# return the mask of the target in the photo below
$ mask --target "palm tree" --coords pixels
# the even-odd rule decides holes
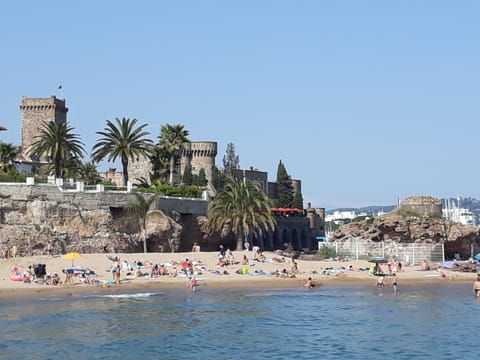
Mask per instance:
[[[150,139],[144,138],[151,133],[142,130],[148,125],[145,124],[135,127],[138,121],[137,119],[121,118],[123,119],[115,118],[116,124],[107,119],[107,125],[103,131],[96,133],[103,137],[93,146],[92,161],[99,162],[108,156],[108,162],[114,162],[117,158],[121,159],[123,170],[123,177],[124,185],[128,184],[128,165],[130,160],[133,162],[141,156],[149,156],[151,152],[151,147],[153,143]]]
[[[95,185],[101,182],[102,178],[99,174],[96,167],[95,163],[92,161],[91,162],[87,162],[81,165],[80,170],[80,175],[85,184],[90,185]]]
[[[152,205],[155,201],[157,197],[154,195],[147,199],[142,195],[138,193],[134,193],[136,197],[136,201],[128,204],[127,207],[131,212],[139,221],[142,233],[144,252],[145,254],[147,251],[146,225],[147,215]]]
[[[189,131],[185,129],[183,125],[173,125],[167,124],[163,126],[162,125],[159,137],[159,146],[165,150],[166,150],[169,155],[170,162],[169,177],[169,181],[170,185],[173,185],[173,177],[175,165],[175,158],[182,146],[184,142],[189,142],[188,135],[189,137]]]
[[[2,169],[4,172],[8,172],[16,155],[20,152],[20,147],[12,144],[13,143],[8,143],[0,142],[0,165]]]
[[[72,133],[73,127],[69,126],[65,123],[48,122],[36,137],[29,152],[30,155],[41,158],[42,156],[46,157],[49,162],[53,161],[55,178],[61,177],[62,171],[62,163],[82,159],[85,151],[83,147],[84,144],[80,141],[78,135]]]
[[[237,241],[237,250],[243,249],[244,234],[251,233],[257,238],[261,236],[264,231],[273,230],[277,224],[271,212],[272,202],[263,191],[258,183],[247,181],[245,182],[232,176],[228,176],[223,191],[218,193],[212,200],[209,205],[206,227],[206,231],[210,233],[214,231],[221,231],[225,225],[230,224],[234,235]]]

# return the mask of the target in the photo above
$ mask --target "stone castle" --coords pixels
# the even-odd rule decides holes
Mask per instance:
[[[46,158],[33,158],[29,154],[32,145],[41,128],[48,122],[63,123],[67,123],[67,114],[68,110],[65,99],[59,99],[54,96],[47,98],[30,98],[23,96],[20,108],[21,112],[22,128],[21,148],[22,152],[20,159],[22,166],[21,170],[30,173],[35,173],[39,166],[46,162]],[[185,166],[190,165],[192,169],[192,173],[198,175],[199,171],[203,168],[208,182],[211,184],[212,180],[212,171],[215,164],[215,158],[217,154],[217,143],[210,141],[194,141],[189,143],[185,143],[181,152],[180,167],[176,174],[177,180],[182,177]],[[151,165],[148,159],[144,158],[129,165],[129,178],[134,179],[144,178],[150,180]],[[120,184],[122,178],[121,173],[113,174],[110,170],[102,174],[106,178]]]
[[[88,192],[81,190],[66,190],[54,184],[43,186],[32,186],[28,182],[15,187],[0,183],[0,245],[16,243],[23,253],[34,254],[43,249],[47,241],[51,239],[62,248],[62,252],[74,251],[99,252],[107,246],[109,251],[130,252],[141,251],[141,235],[136,223],[130,224],[123,208],[133,198],[131,193]],[[157,202],[147,221],[148,251],[187,251],[194,242],[199,242],[204,249],[216,249],[218,242],[235,247],[236,239],[224,238],[222,234],[215,234],[211,238],[201,230],[206,218],[208,201],[203,199],[191,199],[162,197]],[[324,208],[313,208],[309,205],[302,216],[278,216],[276,229],[248,241],[266,250],[283,249],[289,247],[296,250],[317,248],[317,237],[324,235]],[[22,113],[22,153],[17,164],[23,172],[33,172],[48,159],[32,159],[28,157],[28,152],[40,128],[48,121],[66,122],[68,109],[64,99],[48,98],[22,98],[20,109]],[[210,183],[218,147],[216,142],[191,142],[184,145],[177,177],[183,176],[182,170],[188,163],[194,173],[204,169]],[[247,170],[241,170],[243,178],[259,181],[270,196],[276,189],[275,183],[268,182],[267,173],[251,168]],[[150,164],[144,159],[133,164],[130,175],[134,178],[142,175],[149,175]],[[301,191],[301,181],[293,181],[295,191]],[[115,173],[112,168],[107,173]]]
[[[20,108],[22,116],[22,153],[19,158],[19,170],[29,173],[37,173],[38,167],[46,162],[46,158],[33,158],[28,154],[35,137],[40,129],[48,122],[66,123],[68,110],[65,99],[59,99],[54,96],[47,98],[30,98],[23,96]],[[190,165],[193,174],[198,175],[201,169],[204,169],[208,184],[212,186],[213,170],[217,153],[217,142],[211,141],[193,141],[183,144],[180,161],[175,173],[175,181],[180,181],[183,176],[186,166]],[[277,183],[268,181],[268,173],[251,167],[247,169],[238,170],[238,175],[244,179],[259,182],[268,196],[274,198],[276,194]],[[142,178],[150,182],[150,174],[153,167],[147,158],[141,158],[129,165],[128,171],[130,179],[135,182]],[[112,169],[99,174],[104,178],[122,186],[122,174]],[[292,179],[293,191],[301,194],[301,180]]]
[[[58,99],[54,96],[47,98],[28,98],[23,95],[20,107],[22,122],[21,145],[21,155],[19,160],[23,166],[22,171],[30,173],[34,173],[39,166],[48,159],[32,157],[28,154],[35,139],[35,137],[39,134],[39,130],[43,128],[45,124],[49,122],[62,123],[66,123],[68,110],[64,99]]]

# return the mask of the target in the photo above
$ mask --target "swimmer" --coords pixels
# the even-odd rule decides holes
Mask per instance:
[[[376,285],[378,289],[384,288],[385,287],[384,278],[383,276],[380,276],[377,281]]]
[[[307,281],[304,285],[305,290],[306,289],[310,289],[314,287],[316,285],[313,282],[312,278],[310,276]]]
[[[477,298],[480,297],[480,273],[478,276],[477,274],[477,279],[475,281],[473,285],[473,292],[474,294]]]

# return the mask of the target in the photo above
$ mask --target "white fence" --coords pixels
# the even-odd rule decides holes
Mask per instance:
[[[350,257],[356,259],[365,259],[374,256],[381,256],[387,258],[394,258],[407,264],[412,265],[417,265],[424,260],[431,262],[444,262],[445,258],[444,243],[430,244],[402,243],[390,242],[385,243],[384,241],[379,242],[363,241],[355,239],[350,239],[345,241],[329,243],[328,245],[335,250],[337,254]]]

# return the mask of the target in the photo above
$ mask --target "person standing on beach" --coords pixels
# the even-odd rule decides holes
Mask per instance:
[[[120,282],[120,273],[121,269],[120,264],[120,260],[117,256],[115,260],[112,264],[111,273],[112,271],[112,277],[115,282],[119,284]]]
[[[192,291],[196,291],[197,285],[197,280],[195,276],[192,276],[190,280],[190,283]]]
[[[53,257],[53,252],[52,245],[51,241],[48,241],[47,246],[47,259],[51,257]]]
[[[473,285],[473,291],[474,295],[478,298],[480,297],[480,274],[478,274],[476,279]]]

